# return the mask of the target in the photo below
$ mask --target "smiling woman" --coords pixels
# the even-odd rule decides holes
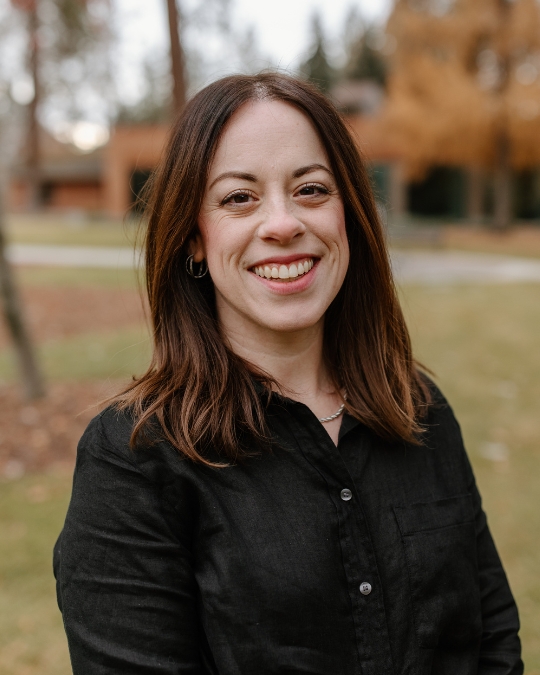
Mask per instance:
[[[291,394],[296,391],[317,414],[340,404],[340,390],[315,355],[322,347],[324,315],[341,288],[349,265],[349,252],[343,203],[323,145],[310,120],[291,104],[273,99],[246,103],[228,123],[211,164],[198,222],[198,231],[190,245],[195,261],[207,260],[214,288],[216,308],[221,327],[234,353],[273,376]],[[315,361],[303,353],[303,365],[309,368],[312,382],[306,382],[297,364],[294,373],[281,372],[285,363],[290,367],[290,360],[299,343],[306,345],[308,339]],[[336,443],[340,420],[326,427]],[[269,346],[262,355],[260,346],[265,343]]]
[[[79,445],[72,500],[54,555],[59,597],[75,675],[134,673],[245,675],[249,673],[475,675],[522,673],[517,612],[487,525],[458,426],[442,394],[417,367],[394,287],[385,243],[363,162],[342,120],[330,102],[308,84],[282,75],[224,77],[190,100],[174,128],[161,166],[148,190],[146,280],[154,333],[152,366],[89,425]]]

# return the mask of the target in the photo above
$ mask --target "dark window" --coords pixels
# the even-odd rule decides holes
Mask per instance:
[[[515,214],[517,218],[528,219],[533,219],[540,218],[540,171],[536,170],[524,170],[515,174],[513,183],[514,189],[514,204]]]
[[[423,181],[412,183],[408,189],[408,202],[410,212],[415,215],[423,216],[459,218],[465,216],[465,176],[462,169],[447,167],[436,167],[431,170]]]
[[[50,204],[52,201],[54,189],[54,184],[51,182],[45,182],[40,185],[41,197],[41,203],[46,206]]]
[[[130,181],[131,203],[131,209],[135,211],[143,211],[143,205],[140,200],[143,189],[152,172],[149,168],[144,170],[135,170],[131,175]]]

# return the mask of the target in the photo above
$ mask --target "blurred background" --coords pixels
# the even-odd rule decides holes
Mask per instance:
[[[540,173],[540,0],[274,0],[270,3],[227,0],[0,0],[0,288],[2,315],[0,330],[0,649],[0,675],[66,675],[71,672],[51,571],[51,549],[62,524],[69,498],[76,442],[101,401],[145,369],[151,348],[137,284],[135,234],[139,218],[137,198],[158,161],[172,119],[194,92],[221,75],[275,68],[310,79],[333,99],[351,128],[368,165],[418,359],[431,368],[460,420],[494,535],[520,608],[527,673],[540,675]]]

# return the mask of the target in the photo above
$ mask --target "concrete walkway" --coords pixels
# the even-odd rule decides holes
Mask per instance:
[[[452,251],[425,251],[393,250],[392,255],[392,263],[398,283],[420,283],[431,284],[540,282],[540,260],[498,255]],[[133,267],[137,257],[132,248],[56,246],[12,244],[8,248],[8,258],[16,265],[54,266],[129,269]]]
[[[447,284],[452,283],[495,283],[540,282],[540,260],[530,259],[500,255],[452,251],[413,251],[393,250],[392,255],[392,263],[397,281],[403,283]]]
[[[107,247],[73,246],[32,245],[22,244],[10,244],[7,249],[7,254],[10,261],[16,265],[105,268],[128,269],[133,267],[136,260],[133,248]]]

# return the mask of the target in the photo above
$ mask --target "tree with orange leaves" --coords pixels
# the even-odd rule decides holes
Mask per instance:
[[[500,229],[509,226],[512,217],[511,170],[540,166],[540,3],[536,0],[397,0],[387,25],[387,38],[397,45],[389,61],[388,100],[383,126],[405,158],[409,177],[419,176],[433,165],[467,166],[473,179],[481,171],[492,172],[494,179],[494,225]],[[478,200],[473,180],[471,198]]]

